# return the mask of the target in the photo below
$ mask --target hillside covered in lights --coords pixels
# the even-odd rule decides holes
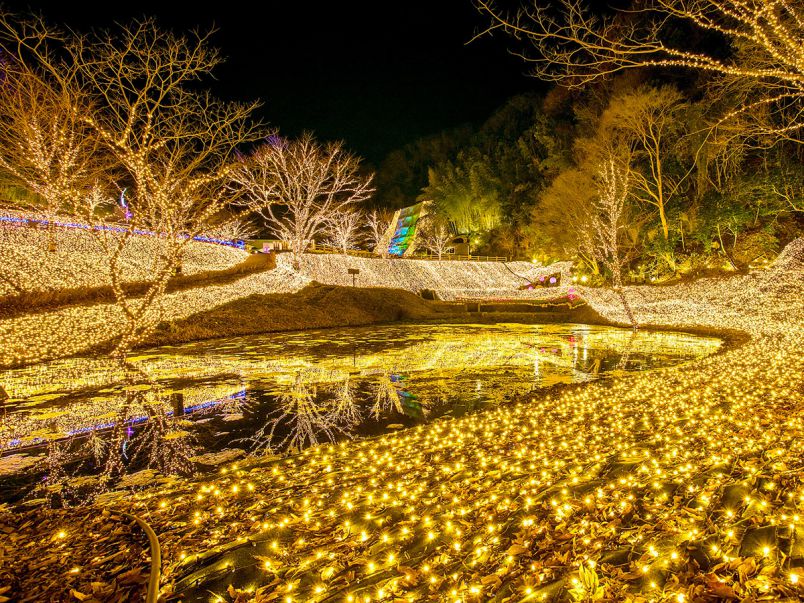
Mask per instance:
[[[144,516],[159,535],[164,561],[162,592],[203,590],[222,601],[541,601],[566,593],[574,600],[699,601],[722,599],[793,601],[800,599],[804,557],[800,542],[804,510],[802,393],[804,366],[799,352],[802,344],[804,245],[799,241],[789,245],[771,268],[754,274],[659,288],[633,288],[635,310],[643,324],[746,332],[750,340],[693,364],[562,389],[464,418],[440,421],[374,439],[316,446],[284,459],[245,461],[223,467],[218,475],[195,480],[171,479],[101,496],[95,508]],[[76,558],[90,560],[93,545],[66,515],[36,540],[37,546],[52,554],[78,550]],[[580,292],[599,313],[616,322],[625,318],[614,294],[583,288]],[[36,562],[26,554],[11,562],[17,569]],[[68,580],[80,590],[82,566]]]

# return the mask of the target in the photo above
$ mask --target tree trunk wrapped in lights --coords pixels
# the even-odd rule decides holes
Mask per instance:
[[[441,260],[443,255],[453,246],[454,235],[449,222],[445,217],[431,213],[421,219],[421,223],[418,227],[418,233],[419,245]]]
[[[630,183],[629,172],[612,155],[601,162],[595,181],[597,188],[597,197],[593,204],[592,208],[590,242],[593,254],[611,273],[613,287],[622,303],[631,325],[637,329],[638,324],[623,291],[622,268],[625,259],[621,250],[621,236],[625,226],[624,218]]]

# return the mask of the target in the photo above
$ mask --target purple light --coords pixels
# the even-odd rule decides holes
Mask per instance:
[[[119,202],[121,207],[124,211],[124,215],[126,220],[130,220],[133,215],[128,206],[125,197],[126,187],[121,190],[120,198]]]
[[[269,135],[266,139],[267,144],[274,148],[279,149],[284,148],[286,145],[285,141],[280,135],[272,134],[274,135]]]

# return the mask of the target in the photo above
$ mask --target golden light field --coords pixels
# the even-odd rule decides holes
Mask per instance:
[[[105,505],[138,513],[157,530],[165,557],[163,588],[225,601],[537,601],[541,600],[628,601],[799,600],[804,579],[802,533],[804,509],[804,388],[802,273],[802,241],[790,245],[770,270],[746,276],[671,287],[628,289],[641,323],[743,330],[751,334],[750,342],[691,364],[566,388],[539,399],[367,440],[315,447],[284,459],[228,466],[212,479],[169,481],[124,497],[108,496]],[[611,319],[622,319],[615,297],[599,290],[581,290],[593,306]],[[68,536],[78,538],[73,527],[65,526]]]

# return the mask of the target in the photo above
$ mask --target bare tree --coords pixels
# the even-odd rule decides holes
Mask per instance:
[[[375,209],[366,215],[366,221],[368,228],[368,239],[373,252],[384,258],[388,257],[390,241],[392,235],[388,233],[393,221],[394,213],[387,210],[377,210]]]
[[[118,26],[115,30],[65,34],[49,28],[39,19],[17,23],[6,13],[0,16],[0,38],[4,50],[47,74],[55,82],[69,81],[74,74],[91,110],[74,124],[78,132],[88,127],[121,168],[132,217],[119,230],[97,229],[107,253],[112,287],[126,321],[114,352],[122,357],[157,325],[161,317],[159,303],[189,241],[209,226],[213,217],[218,215],[228,199],[226,188],[236,145],[257,138],[257,128],[249,119],[257,104],[225,103],[198,89],[198,81],[221,61],[218,52],[208,46],[208,34],[179,35],[161,29],[150,18]],[[130,241],[144,231],[148,231],[157,250],[147,263],[149,271],[145,293],[132,296],[125,286],[127,263],[121,261]],[[64,62],[53,57],[64,56]]]
[[[590,218],[591,236],[589,241],[592,254],[611,272],[613,288],[620,298],[630,322],[635,329],[638,325],[622,288],[622,269],[626,259],[621,247],[622,235],[626,225],[626,202],[629,196],[630,176],[628,169],[613,156],[609,156],[599,166],[595,179],[597,195],[592,205]]]
[[[213,219],[219,216],[227,200],[226,187],[237,145],[255,138],[257,131],[249,119],[257,105],[217,101],[207,92],[193,90],[194,82],[208,73],[221,61],[218,52],[208,46],[208,35],[183,36],[160,30],[152,20],[144,20],[122,27],[117,31],[76,37],[68,47],[72,60],[93,92],[98,110],[90,123],[125,170],[133,185],[129,197],[132,215],[122,236],[108,237],[112,284],[117,300],[128,321],[117,348],[122,354],[152,330],[160,320],[157,303],[164,293],[169,279],[180,265],[182,254],[189,241],[207,228]],[[160,249],[158,256],[153,259],[148,289],[142,297],[130,298],[122,284],[123,273],[119,261],[129,239],[140,230],[155,232]]]
[[[442,216],[437,214],[428,214],[420,220],[417,226],[417,237],[420,245],[436,256],[439,261],[453,244],[454,236],[449,220]]]
[[[371,178],[360,175],[358,158],[345,150],[341,142],[321,144],[309,133],[304,133],[298,140],[289,140],[273,137],[241,162],[232,177],[245,205],[265,218],[277,237],[288,242],[293,254],[293,265],[297,270],[304,252],[322,230],[327,220],[340,210],[350,205],[367,199],[373,190],[370,186]]]
[[[798,212],[799,213],[804,212],[804,186],[791,184],[788,184],[780,189],[774,186],[772,189],[775,195],[783,201],[789,211],[794,213]]]
[[[658,212],[664,239],[668,239],[669,229],[666,209],[678,188],[678,182],[668,175],[666,165],[673,134],[677,133],[679,111],[683,106],[682,96],[675,88],[668,86],[658,88],[644,87],[614,98],[601,118],[601,128],[616,131],[606,134],[607,138],[619,137],[630,147],[632,159],[643,159],[647,169],[632,169],[631,176],[634,192],[639,200],[655,207]]]
[[[360,230],[362,226],[363,216],[362,212],[351,207],[347,206],[338,210],[325,219],[324,231],[328,238],[328,242],[334,247],[339,248],[343,254],[347,253],[349,249],[354,248],[360,239]]]
[[[17,183],[40,198],[44,205],[27,208],[42,213],[47,221],[49,251],[56,251],[55,222],[59,214],[70,214],[74,212],[78,199],[103,168],[97,158],[98,139],[84,121],[86,115],[75,79],[74,69],[64,66],[61,78],[47,78],[47,74],[21,63],[15,57],[0,65],[0,79],[4,83],[0,88],[0,167]]]
[[[622,11],[611,18],[601,19],[592,15],[581,0],[562,0],[557,10],[539,5],[535,1],[512,16],[499,9],[489,0],[475,0],[478,10],[491,19],[491,25],[484,33],[501,30],[531,43],[537,52],[519,54],[533,66],[536,77],[572,86],[579,86],[611,73],[638,67],[679,67],[719,76],[724,83],[740,91],[741,103],[723,116],[719,124],[737,118],[754,120],[753,134],[802,142],[804,100],[804,8],[800,3],[787,0],[650,0],[631,11]],[[680,21],[703,33],[721,37],[732,51],[726,58],[715,52],[685,48],[682,37],[669,35]]]
[[[213,224],[201,234],[210,238],[225,240],[246,240],[255,238],[258,233],[257,225],[250,219],[239,217],[224,216],[221,222]]]
[[[595,194],[594,172],[583,166],[567,169],[558,174],[544,191],[539,196],[539,205],[532,211],[531,218],[532,222],[549,243],[549,250],[556,255],[572,255],[576,253],[581,261],[595,274],[600,274],[600,264],[594,251],[592,230],[589,226],[590,207]]]
[[[83,191],[82,198],[77,207],[76,212],[80,217],[84,218],[87,224],[94,225],[103,221],[106,215],[110,214],[117,207],[115,201],[103,185],[96,180],[89,188]]]

